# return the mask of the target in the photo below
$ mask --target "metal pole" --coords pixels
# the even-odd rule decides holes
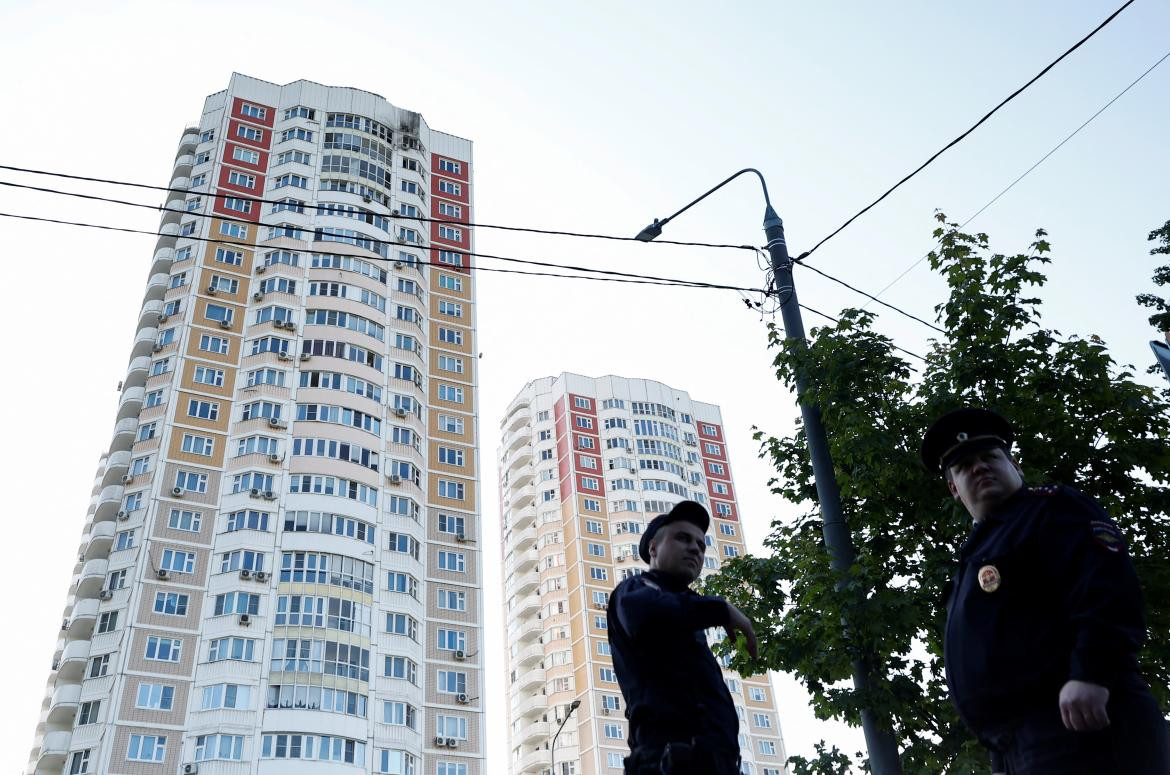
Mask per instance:
[[[574,700],[567,708],[565,718],[561,721],[557,731],[552,738],[550,745],[550,775],[555,775],[555,747],[557,739],[563,728],[573,713],[580,706],[580,700]]]
[[[844,576],[854,562],[855,553],[850,534],[842,513],[839,490],[819,407],[801,398],[800,406],[823,522],[823,535],[830,557],[831,569]],[[781,219],[769,203],[766,208],[764,226],[777,292],[780,296],[781,309],[786,345],[792,355],[799,348],[806,346],[806,338],[792,275],[792,261],[788,253]],[[897,775],[902,772],[896,742],[886,719],[882,724],[870,708],[863,706],[861,710],[862,725],[873,775]],[[853,660],[853,682],[856,690],[864,692],[870,685],[870,668],[864,657]],[[802,369],[795,369],[795,376],[798,394],[803,396],[809,380]]]

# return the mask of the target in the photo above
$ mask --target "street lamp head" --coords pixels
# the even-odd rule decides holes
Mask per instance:
[[[581,702],[579,699],[576,699],[571,702],[570,707],[570,711],[576,710],[580,706]]]
[[[648,242],[653,240],[662,234],[662,223],[656,218],[652,223],[643,229],[636,235],[635,239],[639,241]]]

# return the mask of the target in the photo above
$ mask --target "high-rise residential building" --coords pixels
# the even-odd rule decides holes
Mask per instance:
[[[617,775],[628,752],[628,727],[607,641],[606,608],[611,590],[621,581],[646,569],[636,550],[647,522],[685,498],[705,503],[712,515],[703,574],[717,570],[721,562],[744,553],[743,527],[729,464],[726,438],[719,406],[693,401],[687,393],[654,381],[610,376],[595,378],[566,373],[529,382],[510,403],[501,424],[499,462],[508,674],[510,769],[511,775]],[[725,667],[725,678],[739,715],[744,774],[782,775],[786,759],[773,690],[767,675],[744,678]],[[725,635],[711,632],[712,641]],[[581,704],[568,714],[574,700]]]
[[[476,775],[483,773],[482,627],[474,286],[470,272],[472,143],[429,128],[420,116],[369,92],[299,81],[282,86],[234,74],[226,90],[207,96],[200,122],[182,133],[120,399],[112,441],[97,473],[28,769],[30,773],[106,774],[374,773]]]

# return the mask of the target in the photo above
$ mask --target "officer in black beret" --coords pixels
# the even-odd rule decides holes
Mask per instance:
[[[706,548],[705,535],[711,521],[707,510],[697,502],[685,500],[650,522],[640,540],[639,553],[651,570],[624,580],[611,595],[607,612],[608,634],[615,669],[629,718],[631,755],[625,759],[626,775],[731,775],[739,773],[738,717],[719,666],[708,645],[704,630],[722,626],[732,638],[739,631],[745,635],[749,652],[756,657],[757,645],[752,624],[742,612],[720,597],[698,595],[688,587],[699,577]]]
[[[1014,435],[1011,423],[992,411],[965,407],[943,415],[925,432],[921,456],[928,469],[944,475],[952,496],[966,507],[975,525],[961,550],[957,572],[948,584],[944,658],[948,688],[963,720],[991,752],[992,772],[1016,775],[1166,775],[1170,770],[1170,747],[1162,714],[1139,673],[1137,655],[1147,633],[1137,578],[1119,530],[1095,500],[1065,485],[1028,488],[1010,451]]]

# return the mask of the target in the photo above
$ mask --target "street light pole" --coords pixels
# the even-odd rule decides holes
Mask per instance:
[[[550,745],[550,775],[555,775],[555,747],[557,739],[563,728],[573,713],[581,704],[580,700],[575,699],[570,704],[566,713],[565,718],[561,721],[557,731],[552,738]]]
[[[845,578],[855,559],[854,547],[841,507],[840,494],[819,407],[805,399],[809,376],[800,368],[794,370],[801,413],[822,516],[823,534],[830,557],[830,566],[841,578]],[[792,276],[792,261],[787,250],[782,221],[771,204],[764,178],[758,170],[749,168],[739,171],[665,219],[655,221],[636,236],[640,241],[649,241],[660,235],[662,226],[740,175],[753,172],[760,180],[766,204],[763,224],[776,288],[780,299],[786,346],[792,355],[807,345],[803,323]],[[860,713],[872,775],[900,775],[901,769],[896,742],[888,723],[881,724],[872,710],[863,706]],[[871,684],[870,665],[865,657],[853,659],[852,670],[855,690],[865,692]]]

